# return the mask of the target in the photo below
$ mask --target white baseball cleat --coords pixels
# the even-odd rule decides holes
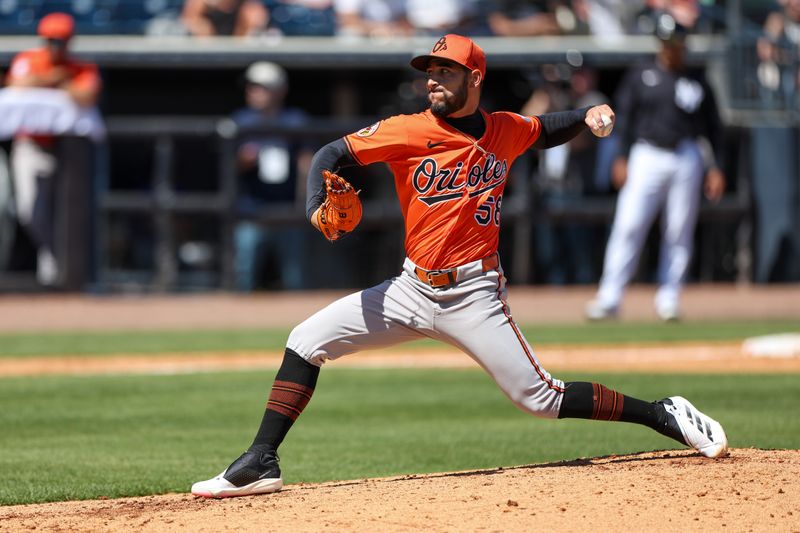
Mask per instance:
[[[660,319],[665,322],[676,322],[680,320],[680,312],[679,308],[675,305],[656,305],[656,312]]]
[[[246,485],[238,487],[229,482],[224,476],[225,471],[217,476],[208,480],[197,482],[192,485],[191,491],[193,495],[209,498],[222,498],[242,496],[271,493],[279,491],[282,487],[283,483],[281,478],[262,479]]]
[[[591,321],[596,321],[613,320],[617,318],[618,314],[618,308],[615,306],[611,307],[603,305],[600,301],[595,299],[588,302],[585,308],[585,317]]]
[[[271,493],[280,490],[283,484],[275,450],[252,448],[243,454],[224,471],[214,478],[194,483],[191,489],[193,495],[210,498],[222,498]]]
[[[711,458],[721,457],[727,453],[727,438],[722,427],[718,422],[699,411],[687,400],[680,396],[673,396],[657,402],[664,406],[668,416],[668,426],[672,426],[671,421],[676,424],[685,444],[695,449],[705,456]]]

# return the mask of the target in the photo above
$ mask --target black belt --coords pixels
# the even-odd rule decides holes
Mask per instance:
[[[649,139],[640,139],[646,144],[659,148],[667,150],[675,150],[678,146],[684,139],[682,138],[674,142],[664,141],[657,141]]]

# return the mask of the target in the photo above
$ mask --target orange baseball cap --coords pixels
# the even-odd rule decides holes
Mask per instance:
[[[430,54],[417,56],[412,59],[410,63],[412,67],[418,70],[426,71],[430,60],[436,58],[451,60],[465,67],[470,70],[480,70],[482,77],[485,77],[486,65],[486,60],[484,51],[469,38],[455,34],[447,34],[438,40],[431,50]]]
[[[45,39],[69,40],[72,36],[74,31],[74,21],[73,17],[65,13],[51,13],[42,18],[38,26],[38,34]]]

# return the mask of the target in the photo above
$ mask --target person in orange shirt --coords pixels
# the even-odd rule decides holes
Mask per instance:
[[[486,69],[485,53],[477,44],[462,35],[448,34],[437,41],[430,53],[412,58],[411,66],[426,73],[430,107],[422,113],[390,117],[326,145],[315,154],[308,178],[307,214],[312,224],[322,231],[319,214],[327,193],[322,184],[322,172],[383,161],[390,167],[405,222],[407,258],[399,275],[380,284],[339,299],[304,321],[291,332],[282,364],[277,374],[258,433],[250,447],[218,476],[193,484],[191,493],[205,497],[226,497],[273,492],[283,487],[276,450],[311,398],[323,363],[363,349],[376,349],[426,337],[445,342],[464,351],[483,367],[517,408],[544,418],[578,418],[629,422],[645,425],[711,458],[726,454],[727,440],[721,425],[678,395],[651,403],[621,394],[595,382],[563,382],[546,372],[514,321],[507,300],[506,280],[497,251],[503,195],[513,161],[530,148],[544,149],[567,142],[588,127],[596,136],[607,136],[613,127],[614,111],[606,105],[529,117],[509,112],[488,112],[478,107]]]
[[[11,165],[15,189],[15,199],[18,221],[27,232],[37,249],[37,278],[42,285],[54,285],[58,280],[58,266],[54,252],[53,231],[54,176],[58,166],[55,150],[56,138],[51,135],[32,135],[20,130],[13,141],[11,151]],[[100,79],[96,65],[76,61],[69,55],[69,45],[74,33],[74,21],[70,15],[62,13],[52,13],[42,18],[36,31],[44,41],[44,46],[19,53],[12,60],[6,82],[7,87],[28,88],[49,88],[65,91],[77,105],[88,107],[96,103],[101,87]]]

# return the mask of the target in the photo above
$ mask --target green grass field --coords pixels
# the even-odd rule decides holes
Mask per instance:
[[[191,482],[217,474],[250,443],[258,424],[273,375],[270,371],[166,376],[115,376],[11,378],[0,380],[0,469],[4,474],[0,490],[0,504],[8,504],[188,491]],[[647,429],[627,424],[574,420],[538,420],[517,410],[479,370],[330,369],[323,371],[315,397],[281,449],[286,483],[506,466],[675,447],[673,442]],[[796,375],[716,376],[570,375],[561,378],[597,380],[633,396],[654,399],[680,392],[725,425],[733,447],[800,448],[800,418],[795,415],[800,396],[800,380]]]
[[[0,379],[0,505],[187,491],[193,481],[216,475],[250,443],[261,417],[275,371],[147,376],[50,376]],[[677,447],[675,443],[643,427],[578,420],[554,421],[536,419],[517,410],[480,370],[396,369],[353,369],[331,367],[323,370],[315,397],[280,450],[286,483],[508,466]],[[681,393],[724,424],[733,447],[800,448],[800,417],[795,416],[800,400],[800,380],[797,375],[591,375],[572,373],[557,376],[563,379],[598,381],[632,396],[650,400]],[[0,335],[0,352],[4,356],[49,356],[61,353],[154,353],[171,351],[282,348],[286,332],[203,332]],[[714,324],[569,326],[525,328],[533,343],[555,343],[739,339],[750,335],[797,330],[797,324],[783,323]]]
[[[83,355],[103,355],[111,353],[151,354],[163,352],[185,352],[261,350],[282,350],[290,330],[246,330],[159,331],[75,332],[0,333],[0,357],[48,356],[68,354]],[[591,324],[551,325],[526,326],[522,328],[527,338],[534,346],[554,343],[583,344],[691,341],[715,341],[738,340],[753,336],[794,331],[800,333],[800,321],[788,321],[762,322],[685,322],[674,324],[652,323],[623,323],[615,322]],[[434,341],[417,341],[401,348],[428,347],[435,345]]]

